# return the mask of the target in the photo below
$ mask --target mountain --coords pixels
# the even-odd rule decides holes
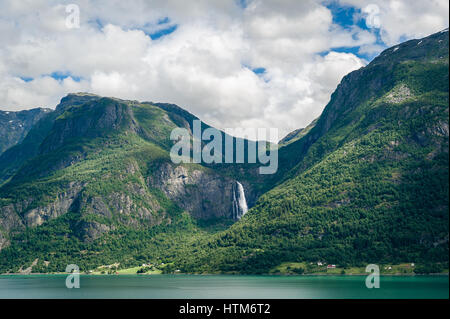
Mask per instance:
[[[293,131],[288,134],[278,142],[278,146],[281,147],[285,146],[294,142],[300,139],[304,136],[316,125],[317,121],[317,119],[314,120],[314,121],[309,124],[306,128],[301,128]]]
[[[324,261],[344,266],[354,266],[385,262],[389,263],[414,262],[421,264],[433,263],[448,268],[448,47],[448,32],[441,32],[420,40],[412,40],[386,50],[368,65],[344,77],[321,116],[306,128],[291,133],[278,144],[279,170],[273,175],[258,175],[258,164],[173,164],[169,152],[174,143],[169,137],[174,128],[185,128],[192,134],[197,117],[175,105],[161,103],[128,101],[82,93],[66,95],[54,111],[41,118],[30,130],[22,142],[10,148],[0,156],[0,272],[18,272],[32,265],[35,272],[63,271],[67,264],[77,264],[84,272],[105,265],[117,265],[121,269],[149,262],[165,265],[164,272],[181,271],[199,273],[269,273],[283,262],[302,263]],[[256,142],[242,140],[247,150]],[[241,219],[245,205],[250,209]],[[202,131],[211,127],[202,122]]]
[[[343,266],[354,265],[364,266],[370,263],[398,263],[402,262],[443,263],[443,267],[448,267],[449,151],[449,126],[448,29],[423,39],[410,41],[386,50],[367,66],[345,76],[320,117],[309,132],[296,141],[280,148],[280,158],[291,158],[291,165],[284,162],[280,184],[260,197],[256,204],[238,224],[193,248],[198,252],[178,261],[186,271],[213,271],[263,273],[268,272],[283,262],[312,262],[325,261]]]
[[[10,111],[0,111],[0,154],[1,154],[10,147],[15,145],[23,140],[31,128],[46,114],[51,111],[50,109],[38,108],[33,109],[16,112]]]
[[[67,95],[55,109],[36,123],[23,141],[0,156],[0,181],[4,182],[0,189],[0,246],[3,256],[0,268],[16,271],[36,255],[40,262],[35,267],[41,267],[44,260],[51,260],[47,269],[55,271],[61,267],[66,259],[87,250],[88,256],[83,256],[85,267],[91,267],[102,260],[97,253],[106,237],[112,242],[119,241],[116,252],[104,254],[104,262],[117,259],[117,255],[130,255],[130,263],[135,262],[136,242],[135,237],[130,237],[128,244],[132,246],[128,249],[120,249],[127,241],[123,236],[142,236],[151,241],[142,243],[154,245],[154,235],[160,233],[167,237],[169,233],[190,235],[195,231],[207,234],[204,230],[197,228],[196,223],[211,223],[229,225],[244,213],[238,211],[243,187],[248,205],[253,204],[259,190],[248,181],[258,179],[255,165],[239,165],[234,168],[227,166],[213,168],[192,163],[175,165],[171,160],[169,153],[174,142],[169,139],[173,128],[185,128],[192,133],[193,122],[198,118],[174,105],[122,100],[81,93]],[[211,127],[202,122],[202,132]],[[247,148],[254,142],[244,141]],[[216,131],[225,137],[225,133]],[[233,143],[240,139],[233,138]],[[241,172],[243,166],[248,168]]]

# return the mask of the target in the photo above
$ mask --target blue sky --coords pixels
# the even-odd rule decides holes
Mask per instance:
[[[325,1],[324,4],[331,12],[333,17],[333,22],[345,29],[350,30],[355,27],[368,31],[377,37],[375,44],[379,45],[384,48],[388,48],[381,38],[379,28],[370,28],[367,26],[365,17],[361,9],[350,5],[342,5],[337,1]],[[339,52],[352,53],[368,62],[372,60],[379,54],[378,52],[370,54],[360,53],[360,46],[355,46],[353,47],[333,47],[331,51]],[[321,52],[322,55],[326,54],[330,51]]]

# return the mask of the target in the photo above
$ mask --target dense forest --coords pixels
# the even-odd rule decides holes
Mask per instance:
[[[300,130],[279,146],[280,167],[276,175],[263,177],[255,175],[255,165],[215,165],[181,164],[184,174],[175,177],[195,181],[183,184],[183,198],[172,185],[174,181],[158,184],[160,179],[179,169],[170,163],[170,131],[176,127],[190,127],[195,117],[175,106],[97,97],[89,95],[68,95],[55,111],[43,116],[23,140],[0,155],[0,272],[20,273],[34,262],[32,272],[62,272],[68,264],[78,264],[82,271],[94,270],[103,265],[118,264],[117,269],[125,269],[147,263],[162,265],[163,272],[208,273],[267,273],[285,262],[312,264],[321,261],[344,267],[361,267],[370,263],[416,263],[418,273],[448,271],[449,147],[449,122],[448,31],[419,40],[412,40],[385,51],[367,66],[344,77],[321,116],[305,130]],[[203,198],[201,183],[221,181],[223,185],[236,180],[244,182],[252,208],[238,222],[220,213],[208,214],[208,207],[199,219],[183,205],[201,196],[201,207],[220,206],[210,202],[213,197]],[[303,273],[306,269],[298,268],[296,273]]]

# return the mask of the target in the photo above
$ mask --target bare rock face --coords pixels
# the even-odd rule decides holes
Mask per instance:
[[[10,243],[8,239],[1,233],[3,232],[0,232],[0,251],[4,248],[8,247]]]
[[[166,196],[174,201],[182,208],[187,211],[194,217],[200,219],[225,218],[233,218],[233,186],[236,182],[235,180],[204,169],[197,169],[180,165],[176,166],[169,163],[163,163],[153,176],[149,178],[149,183],[154,187],[161,189]]]
[[[159,204],[152,196],[144,186],[137,183],[131,183],[126,185],[126,191],[117,191],[101,196],[91,196],[85,193],[80,197],[74,210],[80,213],[81,218],[76,227],[77,236],[85,242],[90,242],[100,237],[104,234],[115,229],[115,223],[136,229],[141,229],[165,223],[170,223],[169,219]]]
[[[408,99],[412,96],[412,94],[410,90],[405,84],[402,84],[392,90],[387,96],[388,103],[389,102],[394,104],[398,104],[403,102]]]
[[[45,206],[31,209],[27,208],[33,203],[31,199],[0,207],[0,251],[10,245],[9,237],[16,232],[22,231],[27,227],[33,227],[38,226],[49,220],[56,218],[66,213],[75,201],[83,187],[83,185],[79,183],[70,183],[68,186],[66,191],[57,195],[56,200],[50,204]]]
[[[19,232],[25,229],[25,226],[22,219],[20,217],[17,212],[17,209],[21,209],[22,204],[20,203],[16,205],[11,204],[1,207],[0,208],[0,252],[4,248],[9,247],[10,243],[9,237],[12,232]]]
[[[33,206],[33,199],[6,205],[0,208],[0,250],[9,246],[11,236],[29,227],[37,227],[50,220],[55,219],[71,211],[80,213],[81,218],[76,227],[77,235],[84,241],[89,242],[114,229],[114,225],[107,225],[97,220],[110,220],[114,219],[123,225],[137,229],[158,225],[165,222],[170,223],[170,219],[146,188],[141,185],[133,184],[127,185],[127,192],[115,192],[101,196],[91,196],[85,192],[86,183],[70,182],[64,193],[59,193],[51,203],[37,207]]]
[[[50,109],[35,108],[37,109],[26,110],[17,112],[7,111],[0,111],[0,154],[7,149],[19,143],[23,140],[35,123],[37,123],[40,119],[51,111]]]
[[[22,220],[17,213],[16,208],[17,210],[17,206],[11,204],[8,205],[0,208],[0,229],[2,229],[6,231],[8,231],[12,229],[20,229],[24,227],[23,221]]]
[[[164,212],[160,211],[161,207],[148,193],[145,189],[135,184],[128,185],[129,191],[133,193],[140,198],[142,202],[145,202],[145,207],[142,203],[138,203],[131,196],[123,193],[113,193],[109,195],[107,200],[111,211],[118,216],[118,220],[124,225],[138,229],[138,228],[157,225],[161,224],[166,219],[166,215]]]
[[[107,218],[111,218],[112,217],[112,213],[108,206],[104,203],[103,198],[98,196],[96,196],[88,199],[82,204],[86,213],[91,214],[91,213],[102,216]]]
[[[33,209],[29,211],[24,214],[24,218],[26,226],[31,227],[38,226],[51,219],[54,219],[66,213],[74,202],[80,192],[82,188],[82,185],[77,183],[71,183],[68,188],[67,191],[58,195],[56,201],[46,206]]]
[[[94,221],[90,222],[82,221],[77,225],[78,231],[78,236],[86,242],[91,242],[100,237],[105,233],[109,232],[112,228],[112,227]]]

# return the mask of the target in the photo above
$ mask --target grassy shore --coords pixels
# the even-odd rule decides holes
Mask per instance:
[[[289,275],[303,274],[312,275],[367,275],[366,267],[343,267],[335,266],[333,269],[326,264],[310,263],[303,262],[299,263],[293,262],[287,262],[281,264],[278,266],[271,269],[270,274]],[[413,275],[422,274],[418,270],[418,266],[413,263],[402,263],[398,264],[378,264],[381,275]],[[431,272],[434,274],[448,275],[450,269],[446,268],[441,270],[438,272]]]
[[[369,275],[366,271],[366,267],[344,267],[340,266],[330,267],[324,263],[320,264],[316,263],[298,262],[285,262],[271,269],[268,275],[317,275],[321,276],[334,275]],[[129,268],[118,269],[119,263],[114,265],[102,266],[87,272],[81,272],[85,275],[149,275],[172,274],[183,274],[179,270],[171,271],[164,271],[164,268],[174,266],[171,264],[163,264],[158,267],[152,266],[137,266]],[[412,263],[402,263],[398,264],[379,264],[380,275],[395,276],[408,276],[432,274],[435,275],[449,275],[448,265],[439,268],[439,271],[424,272],[419,270],[423,266]],[[55,273],[8,273],[0,275],[67,275],[67,273],[61,272]],[[240,275],[237,273],[202,273],[197,275]]]

